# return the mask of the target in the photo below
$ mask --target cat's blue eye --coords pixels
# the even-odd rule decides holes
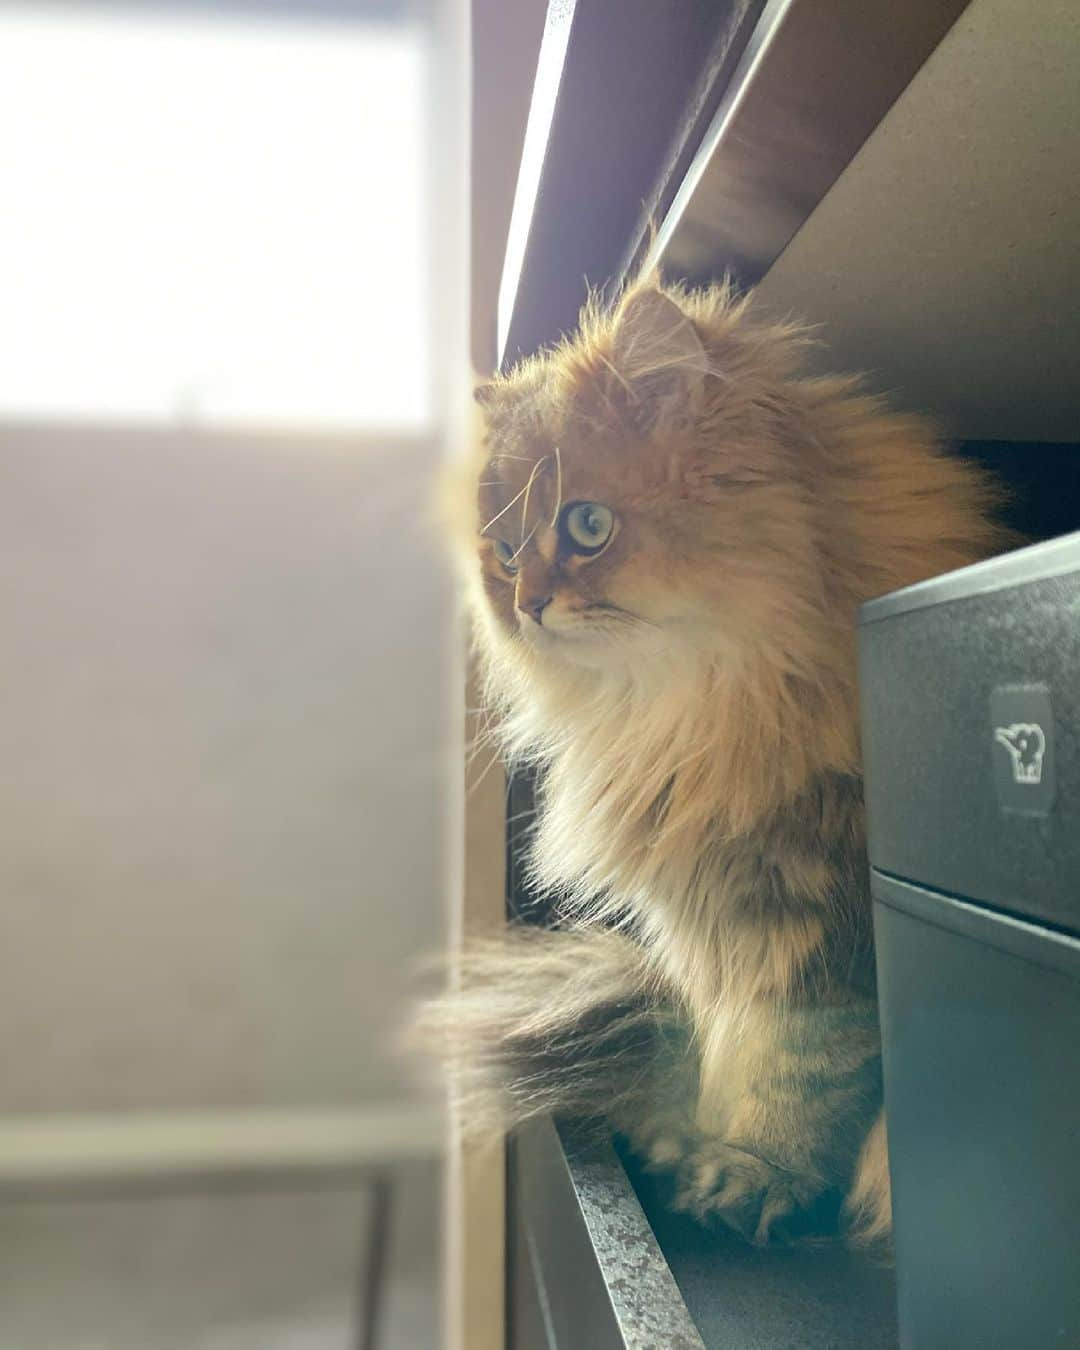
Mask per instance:
[[[515,550],[509,543],[501,539],[496,539],[493,543],[493,550],[500,563],[509,573],[515,573],[518,569]]]
[[[575,552],[590,554],[600,551],[611,538],[615,522],[614,513],[605,505],[592,502],[578,502],[570,505],[563,511],[561,523],[564,542]]]

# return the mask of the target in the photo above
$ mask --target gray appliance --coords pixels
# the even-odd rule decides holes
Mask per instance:
[[[859,646],[866,786],[895,1226],[901,1341],[904,1350],[1073,1350],[1080,1345],[1080,534],[1073,534],[894,593],[861,608]]]

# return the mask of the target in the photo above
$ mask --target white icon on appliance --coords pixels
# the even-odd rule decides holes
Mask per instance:
[[[1042,728],[1036,723],[1015,723],[1005,727],[997,727],[994,732],[994,739],[1008,750],[1011,758],[1014,781],[1020,784],[1038,785],[1041,781],[1044,756],[1046,747],[1046,738]]]

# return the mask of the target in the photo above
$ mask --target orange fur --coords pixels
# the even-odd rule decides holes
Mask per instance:
[[[846,1208],[851,1219],[855,1236],[861,1243],[872,1244],[882,1242],[890,1236],[891,1218],[891,1182],[888,1157],[885,1112],[881,1112],[867,1136],[860,1152],[851,1189],[847,1198]]]
[[[486,426],[475,457],[458,471],[456,528],[491,705],[507,756],[541,767],[540,811],[532,864],[538,886],[557,893],[578,925],[622,925],[633,944],[624,993],[676,1009],[688,1029],[696,1088],[676,1128],[658,1103],[624,1127],[654,1158],[684,1159],[686,1205],[767,1237],[771,1227],[827,1186],[847,1185],[877,1107],[877,1056],[860,773],[854,630],[860,602],[1001,550],[1009,536],[990,519],[999,494],[979,471],[944,454],[927,422],[890,411],[850,378],[816,378],[804,373],[805,332],[755,320],[751,302],[722,286],[689,293],[644,279],[608,311],[591,303],[576,335],[480,391]],[[460,1055],[500,1038],[497,1001],[482,978],[431,1015]],[[566,503],[603,503],[617,521],[610,543],[593,557],[567,551],[558,521]],[[868,1231],[887,1229],[880,1183],[867,1179],[873,1160],[860,1171],[858,1202]],[[528,983],[522,963],[497,965],[503,983]],[[566,1026],[583,1020],[584,977]],[[522,612],[547,599],[540,624]]]

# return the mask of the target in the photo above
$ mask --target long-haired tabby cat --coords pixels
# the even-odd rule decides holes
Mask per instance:
[[[460,534],[487,694],[507,757],[539,767],[538,823],[530,862],[539,887],[561,897],[558,929],[519,928],[465,953],[456,989],[427,1009],[423,1025],[450,1060],[467,1124],[503,1126],[548,1109],[605,1120],[651,1164],[675,1172],[677,1203],[702,1217],[717,1216],[758,1242],[799,1225],[844,1194],[850,1226],[871,1237],[888,1233],[889,1204],[857,720],[854,619],[860,601],[1000,551],[1008,536],[990,521],[997,493],[975,468],[943,455],[923,421],[891,413],[850,379],[810,377],[802,368],[806,337],[793,327],[764,324],[724,287],[688,292],[636,282],[610,310],[591,305],[577,335],[479,390],[485,426],[479,453],[461,477]]]

